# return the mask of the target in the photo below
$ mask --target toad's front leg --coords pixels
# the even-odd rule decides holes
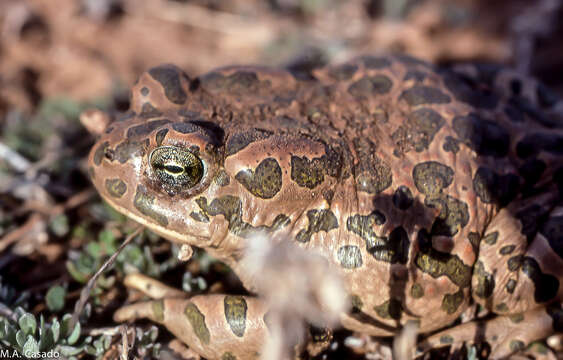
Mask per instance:
[[[140,275],[134,275],[133,279],[129,279],[128,283],[148,295],[157,299],[134,304],[122,307],[114,315],[114,319],[119,322],[128,321],[140,318],[147,318],[163,325],[178,338],[203,357],[210,359],[230,360],[235,359],[259,359],[261,349],[268,335],[268,330],[264,321],[266,307],[259,299],[247,296],[215,295],[202,295],[186,298],[186,294],[166,287]]]

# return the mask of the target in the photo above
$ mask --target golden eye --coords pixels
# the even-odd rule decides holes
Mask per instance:
[[[190,151],[179,147],[171,146],[165,146],[154,149],[150,155],[149,160],[151,166],[156,176],[163,184],[167,190],[171,190],[178,191],[184,189],[188,189],[199,183],[203,176],[204,168],[202,160]]]

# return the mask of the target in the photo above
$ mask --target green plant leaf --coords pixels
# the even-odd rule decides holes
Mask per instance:
[[[41,351],[45,351],[51,349],[54,345],[53,336],[52,331],[48,328],[44,318],[43,315],[40,315],[39,338],[39,350]]]
[[[85,250],[87,254],[94,258],[99,258],[103,255],[102,251],[102,247],[99,243],[95,242],[89,242],[86,246]]]
[[[21,330],[27,335],[34,335],[37,327],[37,323],[35,317],[32,315],[34,314],[26,313],[19,317],[18,322],[19,325]]]
[[[64,337],[68,336],[70,333],[69,324],[71,320],[72,316],[73,315],[66,313],[68,314],[64,314],[61,321],[60,334]]]
[[[78,347],[63,345],[61,345],[57,347],[57,349],[63,356],[67,357],[79,354],[83,350],[82,347]]]
[[[102,231],[99,234],[99,241],[100,243],[104,248],[106,254],[111,254],[117,251],[116,243],[116,239],[112,231],[107,229]]]
[[[55,318],[53,321],[50,329],[53,335],[53,339],[55,343],[57,343],[60,337],[60,333],[61,327],[59,321]]]
[[[64,214],[60,214],[53,218],[49,225],[50,230],[57,236],[62,237],[69,233],[69,229],[70,231],[69,222],[67,216]]]
[[[9,332],[8,325],[6,320],[0,318],[0,340],[6,338]]]
[[[80,323],[78,322],[77,322],[72,332],[67,339],[68,344],[71,345],[75,344],[78,339],[80,335],[81,329]]]
[[[50,288],[46,295],[46,304],[50,311],[55,312],[61,311],[64,307],[66,294],[66,289],[61,286],[57,285]]]
[[[37,354],[39,351],[39,345],[38,343],[32,335],[28,335],[27,339],[23,347],[22,348],[23,352],[25,355],[30,354]]]
[[[3,323],[1,324],[3,331],[5,335],[1,337],[0,338],[14,347],[18,346],[16,337],[17,331],[18,331],[14,325],[13,325],[8,321],[4,319],[3,318]]]
[[[24,331],[20,330],[18,330],[16,334],[16,343],[18,348],[21,349],[25,343],[27,339],[27,337]]]
[[[85,273],[78,269],[78,268],[75,263],[71,261],[67,261],[66,264],[67,271],[69,272],[73,279],[80,283],[84,284],[88,281],[90,273]]]

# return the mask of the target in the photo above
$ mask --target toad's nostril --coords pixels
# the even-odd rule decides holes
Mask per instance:
[[[114,150],[107,148],[104,150],[104,154],[105,158],[111,161],[113,161],[115,153]]]

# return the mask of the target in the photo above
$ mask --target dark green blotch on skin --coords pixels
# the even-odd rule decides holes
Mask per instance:
[[[508,245],[501,248],[500,247],[499,253],[502,255],[508,255],[512,253],[515,250],[516,246],[514,245]]]
[[[424,72],[413,70],[411,70],[407,72],[404,78],[404,81],[414,80],[416,82],[421,83],[426,78],[427,74]]]
[[[455,284],[462,288],[470,286],[472,273],[471,266],[464,264],[462,260],[456,255],[439,251],[431,247],[431,238],[425,229],[421,229],[418,235],[419,251],[416,256],[415,261],[416,266],[424,272],[435,278],[442,276],[446,276]]]
[[[209,218],[206,214],[199,212],[191,212],[190,215],[190,217],[196,221],[200,222],[207,223],[209,222]]]
[[[184,118],[189,121],[202,121],[204,120],[200,112],[190,110],[185,108],[182,108],[177,111],[178,115]]]
[[[407,118],[407,123],[412,130],[414,140],[414,145],[415,151],[420,152],[428,148],[435,136],[445,123],[444,118],[437,112],[428,108],[421,108],[410,113]]]
[[[363,97],[368,98],[375,95],[380,95],[388,93],[391,90],[393,83],[390,78],[384,75],[377,75],[373,76],[367,76],[362,78],[351,84],[348,88],[348,92],[353,96],[357,98],[361,98]]]
[[[386,258],[392,263],[399,262],[397,263],[406,264],[408,260],[408,254],[410,245],[410,241],[408,235],[406,231],[402,226],[398,226],[391,231],[388,238],[388,244],[387,249],[371,249],[374,256],[379,259]]]
[[[514,292],[517,282],[513,279],[509,279],[505,287],[506,291],[511,294]]]
[[[468,238],[472,246],[475,250],[478,250],[481,240],[481,236],[476,232],[471,232],[468,234]]]
[[[442,147],[444,151],[448,152],[452,152],[453,154],[457,154],[457,153],[460,149],[459,145],[460,141],[450,136],[446,136],[444,143]]]
[[[221,360],[237,360],[236,356],[235,356],[230,352],[226,352],[222,355]]]
[[[401,210],[405,210],[411,207],[414,201],[412,193],[407,186],[402,185],[397,188],[393,195],[393,202],[394,206]]]
[[[396,299],[392,298],[391,299],[379,305],[374,307],[374,309],[377,315],[382,318],[389,319],[400,320],[402,313],[402,305],[400,301]]]
[[[227,139],[226,146],[226,156],[230,156],[237,153],[246,147],[250,144],[257,141],[266,139],[273,135],[273,132],[271,131],[260,129],[255,128],[248,131],[234,134]]]
[[[109,147],[109,142],[105,141],[96,148],[93,158],[94,164],[98,167],[101,163],[106,151]]]
[[[511,340],[509,344],[509,348],[514,352],[518,352],[524,350],[526,347],[525,343],[523,341],[517,340]]]
[[[373,244],[366,245],[368,252],[373,255],[376,259],[392,263],[406,264],[408,260],[408,253],[410,242],[407,234],[403,227],[399,226],[392,230],[388,238],[383,237],[382,239],[371,246]]]
[[[448,195],[444,195],[440,195],[435,197],[426,197],[424,202],[427,207],[440,209],[440,212],[432,225],[431,234],[434,235],[438,235],[453,236],[459,232],[459,230],[465,227],[469,221],[469,214],[468,205],[464,202]]]
[[[322,158],[314,158],[310,160],[306,157],[301,158],[297,156],[291,155],[291,179],[299,185],[299,186],[313,189],[324,181],[324,169],[325,163]]]
[[[167,134],[169,130],[167,129],[160,129],[156,134],[156,142],[157,146],[161,146],[163,141]]]
[[[196,204],[201,208],[205,215],[212,216],[222,215],[229,223],[228,230],[234,234],[241,237],[246,238],[259,234],[270,233],[278,230],[286,226],[290,223],[289,217],[283,214],[277,215],[270,226],[265,225],[255,226],[245,222],[242,219],[242,203],[240,198],[230,195],[226,195],[215,199],[208,205],[207,200],[205,197],[200,197],[195,200]]]
[[[484,119],[475,113],[472,113],[466,116],[456,116],[453,120],[452,126],[459,139],[463,141],[466,145],[475,151],[480,155],[484,156],[505,157],[508,153],[510,142],[510,136],[506,129],[505,129],[497,123],[488,119]]]
[[[499,234],[499,233],[500,232],[496,231],[485,235],[482,239],[482,241],[488,245],[492,245],[496,244]]]
[[[415,66],[432,67],[428,63],[424,61],[409,55],[402,54],[398,54],[394,56],[394,58],[405,65],[410,66]]]
[[[428,104],[443,104],[451,102],[450,96],[444,93],[437,88],[426,86],[418,85],[413,87],[402,92],[398,100],[404,100],[411,106],[423,105]]]
[[[358,68],[356,65],[352,64],[344,64],[330,68],[328,73],[331,78],[338,81],[348,80],[349,79],[354,75]]]
[[[366,68],[371,69],[380,69],[391,66],[391,62],[386,58],[373,56],[362,56],[360,59],[363,63]]]
[[[156,301],[152,301],[151,304],[151,309],[156,321],[162,323],[164,320],[164,304],[163,300],[158,300]]]
[[[348,269],[352,269],[357,268],[362,266],[362,259],[361,252],[358,246],[352,245],[346,245],[338,248],[337,256],[338,260],[343,268]]]
[[[508,259],[507,263],[507,267],[509,271],[513,272],[518,271],[521,267],[523,262],[524,256],[522,255],[517,255]]]
[[[536,133],[525,136],[516,146],[516,152],[519,158],[525,158],[537,155],[542,151],[544,151],[554,155],[563,155],[563,136],[553,133]]]
[[[413,179],[418,191],[428,196],[436,195],[442,192],[442,190],[446,188],[453,182],[454,172],[450,167],[435,161],[430,161],[417,164],[413,169]]]
[[[495,286],[495,279],[493,274],[486,272],[484,265],[482,261],[478,261],[475,267],[474,275],[477,279],[477,284],[474,290],[475,295],[483,299],[489,298],[492,294],[494,290]]]
[[[141,113],[138,115],[142,118],[146,119],[151,118],[158,117],[163,115],[163,113],[152,105],[151,103],[147,102],[146,102],[142,105],[141,109]]]
[[[440,338],[440,343],[445,345],[450,344],[452,344],[454,342],[454,338],[452,336],[448,335],[442,335]]]
[[[544,235],[547,239],[549,244],[552,249],[559,257],[563,259],[563,216],[552,216],[546,221],[542,225],[540,229],[540,233]]]
[[[205,316],[198,308],[195,304],[190,302],[185,308],[184,313],[190,323],[195,334],[203,344],[209,344],[210,340],[210,332],[205,322]]]
[[[356,179],[357,185],[357,190],[365,192],[371,194],[378,194],[390,187],[392,183],[392,172],[390,167],[386,164],[380,161],[372,164],[374,166],[366,172],[363,172],[358,175]]]
[[[243,337],[246,328],[247,304],[245,299],[241,296],[233,296],[227,295],[224,299],[224,310],[226,319],[232,331],[235,335],[239,337]]]
[[[322,195],[325,200],[326,200],[329,205],[332,203],[332,200],[334,196],[334,191],[330,189],[325,189],[323,190],[322,191]]]
[[[140,141],[132,140],[127,139],[116,146],[116,147],[113,153],[113,159],[119,160],[119,163],[123,164],[134,157],[143,156],[146,154],[146,150],[149,146],[149,139],[141,140]]]
[[[422,286],[420,284],[416,283],[412,285],[410,292],[411,296],[416,299],[422,298],[424,295],[424,290]]]
[[[527,256],[523,258],[521,271],[531,279],[535,286],[534,298],[537,303],[543,303],[553,299],[557,294],[559,287],[559,281],[555,276],[548,274],[542,272],[538,263],[534,258]]]
[[[193,123],[189,122],[174,122],[176,123],[172,124],[172,128],[176,131],[183,134],[188,134],[196,132],[199,130],[199,127]]]
[[[462,289],[460,288],[456,293],[444,295],[441,306],[441,309],[445,311],[448,314],[452,314],[456,312],[462,304],[464,301],[464,294]]]
[[[139,125],[131,127],[127,130],[127,138],[145,136],[154,130],[162,126],[171,122],[170,120],[166,119],[162,119],[158,120],[148,121]]]
[[[476,108],[493,109],[497,106],[498,100],[498,96],[492,91],[480,89],[478,82],[462,74],[456,73],[450,73],[443,77],[445,86],[450,90],[459,101],[469,104]]]
[[[361,311],[363,307],[363,302],[359,296],[355,294],[352,294],[350,297],[350,303],[352,308],[351,311],[352,313],[356,313],[361,312]]]
[[[88,175],[91,181],[94,181],[95,179],[95,171],[94,167],[90,166],[89,168],[88,166]]]
[[[408,259],[408,252],[410,244],[407,232],[400,226],[392,230],[388,237],[378,236],[373,229],[373,225],[382,225],[385,221],[385,216],[376,210],[367,216],[359,215],[353,215],[347,219],[347,230],[352,232],[361,237],[366,243],[366,251],[372,255],[375,259],[391,263],[398,263],[405,264]]]
[[[226,186],[230,184],[230,178],[226,171],[224,170],[220,170],[216,176],[215,181],[219,186]]]
[[[186,77],[186,75],[181,73],[176,67],[169,65],[158,66],[147,71],[153,78],[161,84],[165,92],[165,96],[173,103],[180,105],[185,103],[187,99],[187,95],[183,88],[180,80],[182,76]]]
[[[269,88],[271,84],[269,81],[260,81],[255,72],[247,71],[238,71],[230,75],[226,76],[217,72],[210,73],[200,78],[202,84],[205,88],[216,91],[221,90],[237,95],[247,95],[256,93],[263,89]]]
[[[136,191],[134,199],[134,205],[136,209],[144,215],[149,217],[155,221],[162,226],[166,227],[168,224],[168,220],[166,216],[160,213],[154,209],[155,197],[147,192],[147,189],[142,185],[138,185]]]
[[[522,234],[526,235],[529,244],[535,237],[538,230],[539,224],[541,224],[549,211],[548,208],[540,206],[539,204],[533,204],[519,211],[514,216],[519,219],[522,224],[522,228],[521,230]]]
[[[127,186],[122,180],[118,179],[106,179],[105,183],[105,187],[110,196],[117,198],[121,198],[125,193],[127,189]]]
[[[514,323],[519,323],[523,321],[524,319],[524,315],[521,313],[517,313],[519,314],[514,314],[508,317]]]
[[[358,158],[358,162],[354,166],[354,173],[356,177],[357,190],[372,194],[377,194],[387,189],[392,183],[392,172],[390,166],[382,161],[377,155],[377,148],[375,144],[369,140],[362,138],[355,138],[353,142]]]
[[[122,122],[133,118],[138,115],[136,113],[136,112],[130,110],[126,112],[116,116],[115,121],[116,122]],[[112,127],[111,127],[112,129],[114,128]],[[107,131],[106,133],[108,133]]]
[[[475,174],[473,181],[473,188],[476,194],[482,202],[488,204],[495,203],[502,207],[506,206],[509,203],[517,196],[520,188],[519,176],[512,174],[500,175],[486,167],[479,167]]]
[[[280,190],[282,186],[282,171],[277,161],[273,158],[265,158],[256,168],[254,172],[250,169],[242,170],[236,174],[235,179],[239,182],[251,193],[255,196],[265,199],[273,198]]]
[[[333,212],[329,209],[315,209],[307,211],[308,223],[307,229],[300,230],[296,237],[297,241],[305,243],[310,241],[312,234],[322,231],[329,232],[330,230],[338,228],[338,221],[336,217]]]

